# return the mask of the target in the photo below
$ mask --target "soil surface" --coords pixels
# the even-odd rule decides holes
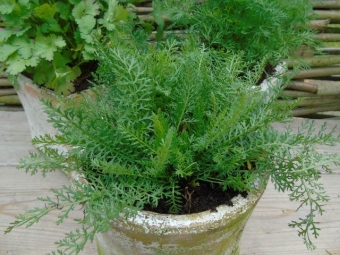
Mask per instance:
[[[247,192],[239,192],[232,190],[223,191],[217,184],[214,188],[210,183],[206,182],[201,182],[199,186],[195,187],[196,188],[183,187],[182,198],[182,211],[177,214],[188,214],[197,213],[209,210],[212,212],[216,211],[216,208],[221,205],[226,205],[233,206],[231,199],[239,194],[240,194],[244,197],[247,197]],[[165,214],[169,214],[169,206],[165,200],[160,200],[157,207],[153,208],[149,205],[145,206],[144,210]]]
[[[91,86],[91,80],[93,83],[94,79],[92,75],[96,71],[98,67],[98,63],[94,61],[89,61],[91,62],[84,63],[81,67],[81,75],[74,81],[74,85],[75,91],[71,93],[78,93],[87,89]]]
[[[260,78],[256,84],[256,85],[260,85],[267,77],[269,77],[274,74],[276,70],[275,71],[275,66],[271,65],[272,64],[267,64],[265,67],[264,72],[262,74]]]

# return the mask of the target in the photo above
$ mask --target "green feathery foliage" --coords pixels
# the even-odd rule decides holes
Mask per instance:
[[[153,1],[155,8],[156,16],[166,16],[173,22],[168,26],[164,25],[163,31],[173,29],[177,34],[180,27],[186,33],[196,34],[206,46],[238,53],[242,52],[244,60],[248,62],[252,67],[260,61],[265,58],[268,63],[274,65],[294,52],[303,44],[313,47],[318,43],[311,37],[314,33],[308,26],[313,16],[313,11],[312,6],[309,0],[297,0],[293,2],[284,0],[216,0],[210,1],[184,0],[165,0],[161,1]]]
[[[98,46],[97,57],[100,63],[97,78],[96,96],[83,95],[83,100],[77,101],[68,100],[56,107],[47,101],[46,110],[53,125],[59,130],[60,134],[54,137],[47,135],[35,138],[33,142],[38,151],[21,160],[19,167],[34,175],[40,169],[44,174],[57,169],[77,173],[88,181],[74,180],[75,188],[65,187],[53,190],[55,197],[38,198],[44,204],[19,216],[7,229],[6,233],[19,226],[31,226],[52,210],[60,210],[60,215],[57,224],[61,223],[77,205],[82,205],[85,217],[77,220],[82,227],[68,235],[56,244],[62,249],[51,254],[78,254],[88,240],[92,241],[95,233],[107,231],[111,220],[122,215],[130,216],[148,204],[156,206],[161,199],[166,199],[170,209],[169,213],[177,213],[181,206],[180,202],[182,194],[181,183],[189,185],[207,181],[224,189],[231,188],[240,191],[253,191],[255,179],[265,183],[270,176],[278,191],[290,191],[290,199],[309,207],[309,213],[305,218],[292,222],[291,226],[297,228],[308,248],[313,248],[311,236],[317,237],[319,231],[314,216],[323,212],[323,203],[329,199],[318,180],[320,176],[319,167],[329,170],[330,162],[339,163],[338,155],[317,152],[315,146],[319,144],[331,145],[340,140],[323,130],[315,134],[312,122],[306,122],[296,135],[289,129],[279,133],[270,125],[275,121],[285,121],[289,109],[283,107],[275,101],[280,89],[271,86],[266,93],[253,85],[258,74],[249,73],[241,78],[239,74],[245,70],[242,55],[206,48],[189,41],[183,44],[170,40],[144,51],[137,48]]]

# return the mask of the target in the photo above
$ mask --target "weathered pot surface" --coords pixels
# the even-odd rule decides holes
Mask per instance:
[[[24,108],[27,119],[30,127],[31,133],[31,138],[45,134],[49,134],[53,135],[57,133],[56,129],[47,121],[47,114],[44,112],[42,102],[41,104],[41,99],[52,100],[56,100],[56,97],[53,92],[43,88],[41,88],[34,84],[32,80],[22,75],[19,75],[17,81],[18,79],[19,88],[17,89],[17,93]]]
[[[145,211],[139,212],[133,219],[119,219],[112,222],[110,230],[105,233],[99,233],[97,237],[98,255],[129,255],[133,254],[144,255],[157,255],[155,254],[178,255],[207,254],[212,255],[235,255],[239,254],[239,244],[242,233],[246,223],[262,194],[262,192],[254,194],[249,194],[245,199],[240,195],[232,199],[233,206],[224,205],[217,207],[217,211],[206,211],[201,213],[182,215],[159,214]]]
[[[42,99],[52,101],[52,105],[57,105],[59,101],[57,95],[52,91],[43,87],[36,86],[32,80],[28,78],[23,75],[19,75],[17,79],[19,86],[17,89],[17,93],[24,108],[25,112],[30,128],[32,138],[43,135],[48,134],[53,135],[57,134],[57,130],[48,122],[48,115],[44,111],[44,106],[41,101]],[[78,94],[72,94],[66,97],[71,98],[75,98],[78,100],[82,97]],[[90,90],[86,90],[87,94],[89,94],[88,91]]]

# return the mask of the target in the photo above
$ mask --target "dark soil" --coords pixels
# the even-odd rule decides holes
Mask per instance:
[[[201,182],[199,186],[195,187],[196,188],[183,187],[182,198],[182,210],[177,214],[186,214],[197,213],[210,210],[208,211],[214,212],[218,206],[222,205],[226,205],[233,206],[231,199],[239,194],[246,198],[248,192],[239,192],[232,190],[223,191],[220,187],[216,186],[214,187],[209,183],[205,182]],[[169,212],[169,206],[165,200],[160,200],[158,206],[154,208],[150,205],[145,206],[143,210],[152,211],[157,213],[168,214]]]
[[[87,89],[91,86],[91,82],[95,81],[92,75],[97,69],[98,68],[98,64],[96,61],[92,61],[90,62],[85,63],[80,67],[81,69],[81,75],[74,81],[74,85],[75,91],[71,93],[78,93]]]
[[[264,80],[275,73],[275,66],[271,65],[272,64],[267,64],[260,78],[256,84],[256,85],[260,85]]]

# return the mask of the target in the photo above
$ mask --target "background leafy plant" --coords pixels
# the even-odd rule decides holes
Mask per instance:
[[[306,218],[292,222],[291,226],[297,227],[307,246],[313,248],[311,235],[317,237],[318,231],[315,214],[322,214],[324,201],[329,200],[318,180],[320,176],[319,166],[329,171],[328,165],[332,162],[339,163],[338,155],[317,152],[315,146],[319,144],[331,145],[340,140],[322,130],[315,135],[312,123],[305,123],[296,135],[289,129],[280,133],[271,126],[272,122],[286,120],[287,109],[281,107],[273,96],[268,101],[268,94],[253,86],[257,74],[250,73],[240,80],[239,73],[244,71],[242,55],[210,49],[191,41],[183,44],[170,40],[141,52],[140,47],[118,47],[98,46],[97,51],[100,66],[97,77],[98,89],[96,98],[84,95],[84,100],[73,102],[69,100],[55,108],[49,103],[45,103],[51,121],[61,134],[54,137],[47,135],[35,138],[33,142],[38,151],[23,159],[19,166],[34,175],[40,170],[44,174],[59,169],[69,172],[74,171],[85,177],[88,182],[74,181],[75,189],[66,186],[53,190],[55,197],[38,198],[45,204],[19,216],[5,232],[22,225],[30,226],[52,210],[60,210],[59,225],[79,203],[84,209],[84,218],[76,219],[82,226],[76,231],[68,234],[56,244],[61,247],[59,254],[78,254],[88,240],[92,241],[96,232],[108,230],[111,220],[120,215],[130,216],[148,204],[156,206],[161,199],[166,199],[169,206],[169,213],[177,213],[181,206],[180,200],[184,192],[182,183],[189,186],[204,181],[220,187],[252,192],[254,188],[253,181],[259,178],[264,184],[270,175],[278,191],[290,191],[290,199],[308,206],[310,210]],[[280,92],[272,87],[268,93],[276,95]],[[57,150],[61,146],[68,146],[69,150]]]
[[[126,10],[126,1],[110,0],[55,0],[49,1],[35,0],[31,1],[25,0],[16,1],[10,0],[2,0],[0,6],[0,15],[1,25],[6,29],[0,33],[0,60],[4,65],[8,74],[15,76],[24,71],[32,74],[34,82],[54,90],[58,93],[67,94],[74,90],[73,81],[80,76],[84,63],[94,60],[94,41],[98,38],[114,44],[120,38],[124,38],[124,33],[132,29],[130,23],[134,16]]]
[[[204,43],[209,47],[240,53],[241,51],[244,59],[252,66],[256,63],[264,60],[275,66],[280,61],[286,58],[295,51],[303,44],[314,46],[318,43],[311,38],[314,33],[308,26],[310,20],[313,16],[313,10],[309,0],[298,0],[293,2],[284,0],[225,0],[205,1],[187,0],[183,1],[173,0],[167,0],[163,1],[153,1],[159,16],[164,15],[173,21],[170,28],[179,28],[186,29],[185,33],[190,33],[198,35],[200,39]],[[168,25],[164,30],[169,29]]]

